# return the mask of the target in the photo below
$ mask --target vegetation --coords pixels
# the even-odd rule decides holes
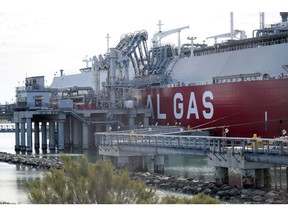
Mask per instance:
[[[124,204],[133,203],[137,204],[152,203],[157,203],[158,199],[155,195],[155,190],[151,188],[147,188],[144,182],[137,180],[130,180],[128,170],[116,170],[110,162],[105,162],[99,161],[93,164],[88,162],[83,156],[79,157],[77,161],[72,160],[69,156],[62,156],[61,159],[64,166],[63,170],[59,170],[52,168],[47,172],[44,175],[43,179],[38,178],[30,183],[26,182],[26,187],[28,190],[28,198],[31,203],[36,204],[90,204],[95,203],[102,204],[109,203]]]
[[[124,169],[120,170],[115,169],[110,162],[97,161],[96,163],[88,163],[84,156],[79,157],[77,160],[72,160],[70,157],[62,155],[61,158],[64,168],[60,170],[52,168],[44,174],[43,178],[38,178],[29,183],[30,182],[25,183],[28,193],[28,199],[30,203],[35,204],[119,204],[158,204],[156,203],[170,204],[213,203],[220,203],[219,201],[204,194],[199,194],[191,199],[183,198],[178,198],[173,196],[169,196],[159,199],[154,188],[148,188],[142,180],[132,180],[130,179],[128,170]]]
[[[220,200],[214,198],[207,195],[203,193],[199,193],[192,198],[191,199],[187,198],[181,198],[173,196],[168,196],[164,197],[161,201],[162,204],[220,204]]]

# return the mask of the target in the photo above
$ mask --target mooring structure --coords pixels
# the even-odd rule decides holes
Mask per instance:
[[[140,165],[145,166],[143,159],[146,155],[150,155],[154,156],[154,171],[164,173],[164,155],[200,155],[207,156],[208,165],[215,167],[215,182],[219,184],[227,184],[229,179],[228,168],[240,169],[241,183],[243,187],[253,187],[258,188],[271,186],[271,168],[282,167],[286,167],[286,173],[288,173],[288,140],[283,138],[273,139],[231,137],[220,137],[206,136],[196,131],[187,131],[176,129],[176,131],[170,130],[168,126],[165,132],[165,127],[150,127],[143,131],[128,131],[120,133],[115,132],[103,133],[95,133],[95,143],[99,148],[99,154],[111,157],[111,156],[118,157],[118,166],[127,166],[133,169]],[[138,160],[134,159],[138,157]]]

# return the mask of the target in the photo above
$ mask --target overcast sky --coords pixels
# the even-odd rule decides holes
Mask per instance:
[[[48,0],[12,0],[6,1],[0,0],[0,70],[1,74],[0,93],[0,103],[11,102],[15,100],[15,86],[22,86],[26,76],[45,76],[47,86],[51,84],[55,72],[63,68],[66,75],[79,72],[79,68],[84,67],[83,58],[106,53],[107,48],[106,35],[110,35],[110,47],[116,46],[121,36],[128,33],[146,29],[149,36],[148,46],[150,46],[150,39],[158,29],[157,23],[161,19],[163,31],[189,25],[189,29],[181,31],[182,43],[187,42],[186,37],[191,36],[197,36],[196,42],[202,42],[207,36],[230,32],[230,11],[234,12],[234,29],[245,30],[249,37],[253,29],[259,28],[259,12],[265,12],[265,23],[269,24],[281,21],[279,11],[286,11],[281,5],[288,5],[283,0],[273,0],[273,5],[269,2],[243,0],[239,1],[227,0],[214,1],[210,0],[199,1],[189,0],[168,0],[164,1],[156,0],[104,0],[100,1],[96,0]],[[177,44],[177,35],[166,37],[165,42]],[[256,7],[252,2],[262,3],[260,8]]]

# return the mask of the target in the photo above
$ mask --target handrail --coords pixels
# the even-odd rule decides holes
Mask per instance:
[[[109,132],[103,132],[95,133],[95,145],[99,147],[118,147],[119,149],[123,148],[127,151],[137,152],[153,151],[161,149],[164,150],[170,154],[191,154],[189,155],[198,154],[206,155],[209,154],[237,154],[243,156],[245,160],[252,161],[264,161],[267,163],[279,163],[288,165],[288,142],[287,138],[258,138],[228,137],[202,136],[185,135],[178,133],[178,135],[160,134],[137,134],[132,131],[124,133],[119,133],[111,131]],[[259,156],[263,158],[259,160]],[[268,155],[271,158],[267,158]],[[278,159],[282,157],[279,161]]]

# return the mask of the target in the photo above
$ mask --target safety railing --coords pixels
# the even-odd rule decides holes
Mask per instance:
[[[203,151],[203,154],[208,153],[216,153],[225,154],[229,151],[233,154],[238,154],[242,155],[249,154],[258,154],[287,156],[287,162],[288,160],[288,140],[284,138],[271,139],[255,138],[226,137],[199,136],[195,136],[176,134],[172,135],[162,134],[146,134],[124,133],[109,132],[105,133],[95,133],[95,146],[117,146],[121,148],[121,146],[130,146],[130,149],[137,152],[137,147],[142,147],[166,148],[175,149],[175,152],[180,149],[189,151],[192,154],[191,150]]]

